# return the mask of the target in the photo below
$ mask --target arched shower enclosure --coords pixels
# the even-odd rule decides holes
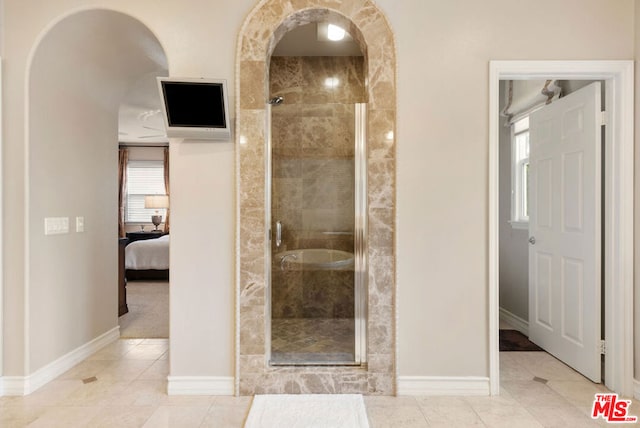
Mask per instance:
[[[323,1],[302,1],[293,9],[288,1],[261,1],[246,19],[240,34],[237,66],[239,72],[237,114],[239,126],[237,160],[238,183],[237,340],[236,389],[241,395],[263,392],[349,392],[393,394],[395,387],[395,220],[395,50],[391,31],[382,13],[370,1],[326,5]],[[363,55],[359,61],[273,57],[274,48],[288,31],[309,23],[331,23],[345,29],[354,38]],[[341,77],[323,74],[347,70]],[[345,77],[350,85],[336,88]]]

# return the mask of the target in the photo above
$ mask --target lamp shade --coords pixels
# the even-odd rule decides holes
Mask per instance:
[[[145,197],[145,205],[144,203],[145,208],[158,209],[165,208],[169,208],[169,197],[166,195],[150,195]]]

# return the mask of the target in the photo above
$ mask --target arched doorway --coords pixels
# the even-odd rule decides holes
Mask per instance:
[[[359,393],[392,395],[395,391],[395,129],[396,113],[395,48],[392,31],[383,15],[371,1],[327,6],[323,1],[303,1],[293,11],[281,1],[261,1],[249,15],[240,32],[236,65],[239,75],[237,94],[238,131],[237,136],[237,255],[236,391],[243,396],[263,392],[292,393]],[[369,266],[367,291],[367,364],[354,367],[325,366],[273,368],[267,359],[267,333],[269,329],[269,278],[266,258],[269,236],[265,208],[266,183],[265,158],[265,124],[267,120],[267,77],[271,53],[286,32],[302,24],[329,21],[347,30],[359,44],[365,57],[367,117],[367,212],[368,228],[364,238],[369,242],[365,256]]]
[[[62,18],[50,26],[33,49],[27,68],[27,195],[26,210],[28,218],[25,236],[27,248],[25,300],[26,323],[25,372],[32,373],[73,350],[90,342],[98,347],[118,337],[117,288],[118,280],[117,246],[118,178],[118,109],[128,87],[140,76],[167,67],[166,55],[157,38],[142,22],[123,13],[102,9],[79,10]],[[43,233],[43,218],[56,226]]]

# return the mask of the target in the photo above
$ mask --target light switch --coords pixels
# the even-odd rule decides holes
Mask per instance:
[[[69,217],[50,217],[45,219],[45,235],[62,234],[69,233]]]
[[[80,217],[76,217],[76,232],[80,233],[84,232],[84,217],[82,216],[78,216]]]

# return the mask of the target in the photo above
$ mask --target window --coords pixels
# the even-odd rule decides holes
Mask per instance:
[[[144,196],[158,194],[162,195],[166,194],[164,182],[164,168],[163,161],[129,161],[127,167],[127,187],[126,210],[125,221],[137,223],[151,223],[151,215],[155,214],[156,209],[148,209],[144,208]],[[163,210],[158,210],[160,215],[165,216],[164,208]]]
[[[529,215],[528,198],[529,174],[529,118],[526,117],[513,123],[512,128],[512,194],[511,217],[511,225],[515,228],[520,228],[524,229],[528,228]]]

